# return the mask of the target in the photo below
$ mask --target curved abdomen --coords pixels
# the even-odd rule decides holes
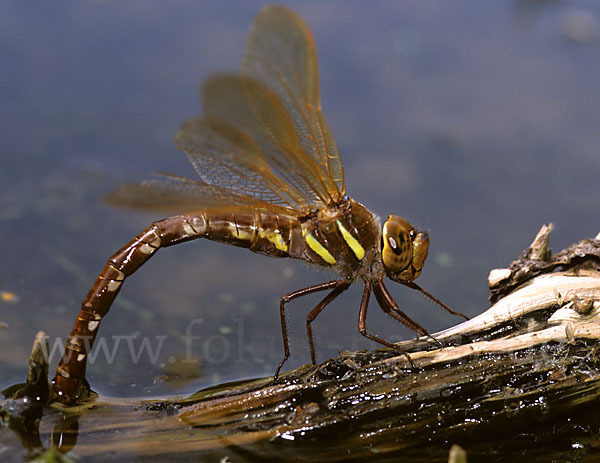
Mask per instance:
[[[76,402],[81,394],[85,378],[87,356],[92,347],[102,319],[106,315],[126,278],[132,274],[161,248],[200,238],[204,238],[247,248],[255,252],[276,257],[299,257],[302,253],[302,232],[298,220],[292,217],[252,211],[240,213],[207,209],[196,213],[177,216],[155,222],[109,258],[81,305],[80,311],[65,347],[65,352],[57,369],[53,393],[55,400],[66,403]]]
[[[59,364],[55,378],[54,399],[67,403],[77,402],[84,383],[87,356],[91,349],[102,319],[106,315],[126,278],[133,273],[161,248],[200,238],[208,239],[250,249],[254,252],[276,257],[291,257],[336,269],[342,277],[351,278],[362,262],[365,251],[374,246],[377,234],[375,219],[362,205],[352,201],[306,218],[302,221],[293,216],[253,210],[231,211],[220,209],[207,209],[194,213],[172,217],[155,222],[139,234],[109,259],[84,299],[77,319],[66,344],[65,353]]]

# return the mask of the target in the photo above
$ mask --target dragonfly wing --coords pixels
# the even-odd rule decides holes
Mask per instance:
[[[284,7],[272,6],[263,9],[257,16],[249,33],[241,67],[241,75],[248,78],[243,81],[245,95],[256,116],[281,150],[297,157],[299,166],[315,180],[317,196],[330,201],[337,201],[345,194],[343,166],[334,140],[321,109],[317,57],[313,36],[308,27],[298,15]]]
[[[267,7],[260,12],[249,34],[240,76],[224,74],[213,77],[203,87],[204,116],[185,122],[175,137],[175,145],[186,153],[200,179],[194,180],[173,176],[136,185],[127,185],[109,195],[112,202],[133,204],[139,207],[157,207],[184,210],[234,205],[290,211],[300,215],[341,200],[344,194],[343,167],[334,141],[320,108],[316,51],[311,33],[300,17],[283,7]]]
[[[221,187],[229,191],[234,195],[245,195],[274,204],[282,205],[299,210],[309,210],[314,193],[303,181],[303,177],[297,177],[297,182],[285,175],[281,177],[277,172],[281,172],[281,163],[270,164],[268,160],[274,157],[267,153],[279,151],[264,138],[260,138],[248,130],[221,120],[204,117],[187,121],[180,129],[175,138],[176,146],[185,152],[201,179],[207,184]]]
[[[271,211],[294,215],[294,210],[283,206],[278,206],[251,196],[240,194],[234,194],[227,188],[207,184],[203,182],[172,174],[164,173],[158,173],[153,179],[135,184],[124,184],[109,193],[105,198],[107,202],[118,205],[144,209],[168,211],[170,213],[183,213],[208,208],[244,207],[259,210],[267,209]]]
[[[207,183],[230,186],[230,175],[220,167],[227,166],[234,170],[248,172],[248,176],[260,181],[257,177],[264,176],[262,188],[269,184],[286,198],[285,204],[300,209],[308,209],[326,205],[330,199],[327,191],[323,190],[318,166],[312,158],[308,158],[300,151],[287,151],[278,146],[249,106],[244,95],[244,87],[248,88],[251,84],[254,88],[265,87],[261,83],[232,74],[219,74],[211,78],[204,84],[202,94],[205,118],[190,120],[182,126],[175,138],[175,145],[186,152],[197,172]],[[245,194],[254,195],[257,191],[246,190]],[[273,203],[280,203],[281,198],[274,198]],[[211,166],[214,162],[222,166]],[[268,200],[263,194],[262,199]]]

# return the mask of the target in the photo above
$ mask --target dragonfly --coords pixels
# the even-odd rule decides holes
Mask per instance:
[[[383,311],[420,335],[430,336],[425,329],[400,310],[384,283],[384,277],[420,292],[451,313],[463,317],[414,282],[421,273],[428,253],[429,239],[427,232],[416,230],[405,218],[391,214],[381,227],[377,216],[360,203],[346,195],[342,160],[321,108],[317,56],[313,35],[301,16],[283,7],[271,5],[258,13],[249,32],[239,74],[217,74],[203,85],[203,116],[185,122],[175,136],[175,145],[186,154],[198,176],[193,179],[166,173],[153,180],[119,187],[111,196],[116,201],[140,207],[175,209],[176,215],[154,222],[109,258],[84,300],[55,375],[53,392],[55,400],[65,403],[76,403],[86,390],[86,361],[101,323],[125,280],[161,248],[200,238],[221,242],[273,257],[298,259],[333,271],[337,278],[288,293],[281,297],[280,310],[284,355],[274,374],[275,382],[290,353],[285,305],[295,299],[318,292],[329,291],[306,317],[306,328],[312,364],[317,364],[311,323],[331,302],[357,281],[364,285],[359,312],[358,331],[367,338],[390,348],[397,348],[393,343],[367,331],[367,309],[372,292]]]

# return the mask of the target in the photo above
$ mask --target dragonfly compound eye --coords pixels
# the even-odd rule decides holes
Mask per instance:
[[[413,257],[413,242],[415,234],[414,229],[410,223],[403,218],[395,215],[390,215],[383,226],[382,247],[382,257],[385,268],[390,272],[401,272],[407,268],[411,262]]]
[[[401,281],[411,281],[417,278],[420,274],[424,265],[428,252],[429,239],[426,232],[417,232],[411,224],[403,218],[395,215],[390,215],[383,226],[382,237],[382,257],[384,266],[388,275],[392,280]]]

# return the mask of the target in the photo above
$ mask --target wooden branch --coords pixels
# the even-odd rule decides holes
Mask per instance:
[[[398,343],[398,351],[387,349],[373,351],[345,352],[317,367],[306,366],[282,375],[282,384],[272,384],[270,378],[224,385],[201,391],[186,399],[126,400],[100,398],[81,407],[70,409],[55,408],[44,419],[56,423],[54,434],[61,437],[65,451],[77,439],[76,452],[82,456],[117,451],[122,456],[143,455],[168,456],[189,454],[201,459],[230,457],[231,461],[251,459],[342,461],[378,457],[380,461],[426,456],[426,461],[447,461],[450,444],[460,444],[470,457],[491,456],[501,451],[504,458],[513,454],[531,457],[573,455],[575,441],[579,452],[589,451],[594,446],[583,443],[600,437],[595,410],[600,404],[600,239],[584,240],[552,256],[547,247],[552,225],[543,227],[531,246],[507,269],[492,271],[489,280],[495,304],[481,315],[434,335],[445,345],[441,350],[425,338]],[[409,352],[418,370],[413,370],[402,352]]]

